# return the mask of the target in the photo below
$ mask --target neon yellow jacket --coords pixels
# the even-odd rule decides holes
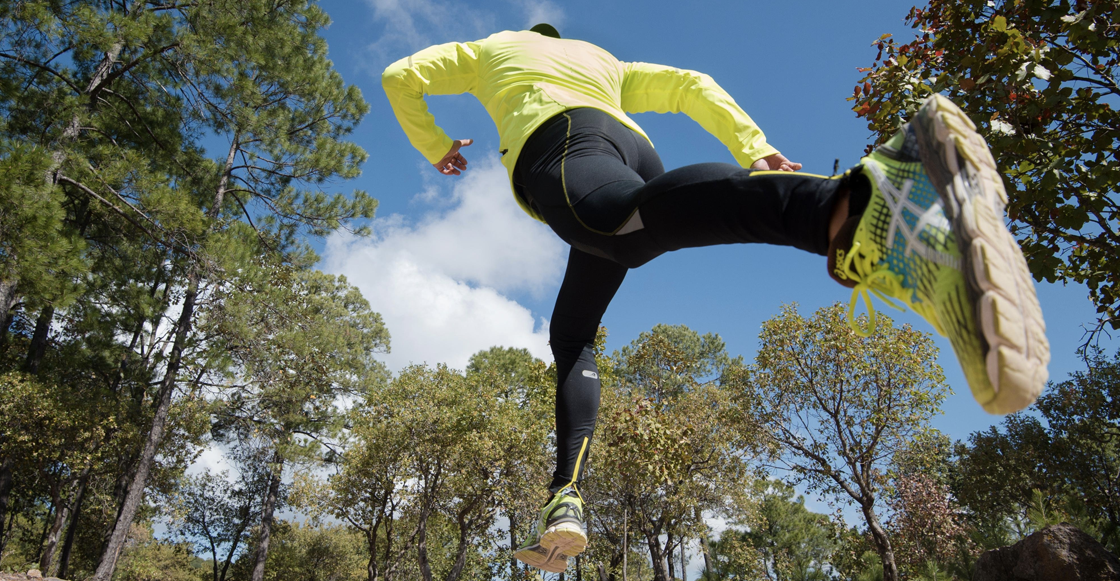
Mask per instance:
[[[605,50],[584,41],[551,38],[531,31],[512,32],[506,31],[475,42],[435,45],[394,63],[383,72],[382,83],[398,121],[412,144],[431,163],[436,163],[450,150],[453,141],[435,122],[424,101],[424,95],[471,93],[479,99],[498,127],[503,163],[511,177],[521,150],[530,135],[541,123],[570,108],[589,107],[602,110],[648,139],[647,135],[626,113],[657,112],[683,112],[726,145],[740,166],[748,167],[758,159],[777,153],[748,115],[706,74],[659,65],[621,62]],[[515,195],[522,208],[536,219],[541,219]]]

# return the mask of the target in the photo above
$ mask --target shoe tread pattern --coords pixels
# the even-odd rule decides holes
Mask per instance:
[[[528,547],[524,547],[515,552],[515,558],[528,565],[553,573],[561,573],[565,571],[567,567],[567,557],[557,548],[546,547],[540,544],[536,544]]]
[[[982,366],[992,393],[982,405],[990,413],[1010,413],[1024,408],[1034,402],[1046,382],[1049,351],[1041,309],[1025,259],[1017,243],[1002,221],[1008,198],[990,151],[970,119],[948,99],[937,95],[928,100],[913,122],[928,174],[942,196],[944,208],[960,246],[969,297],[961,297],[974,309],[985,359]],[[970,384],[983,379],[970,377]],[[981,395],[974,384],[974,394]]]
[[[558,548],[563,554],[574,557],[585,550],[588,542],[583,522],[582,510],[579,504],[572,502],[561,502],[552,510],[546,522],[546,528],[541,537],[541,545],[550,548]]]

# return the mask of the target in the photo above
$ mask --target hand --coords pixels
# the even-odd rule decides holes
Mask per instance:
[[[802,164],[790,161],[780,153],[778,153],[762,158],[756,161],[751,165],[750,169],[761,170],[786,171],[797,171],[802,168]]]
[[[439,172],[445,175],[460,175],[461,171],[465,171],[467,164],[467,159],[458,151],[463,147],[473,144],[473,139],[454,140],[450,150],[441,160],[433,165]]]

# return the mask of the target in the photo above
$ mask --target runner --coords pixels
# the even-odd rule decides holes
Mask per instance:
[[[844,174],[832,178],[806,174],[769,144],[752,119],[706,74],[653,64],[620,62],[601,47],[561,37],[554,27],[542,23],[527,31],[505,31],[475,42],[436,45],[390,65],[383,74],[383,85],[398,120],[413,145],[444,175],[460,175],[468,166],[462,151],[472,139],[451,140],[436,124],[423,99],[427,95],[471,93],[480,100],[498,126],[501,153],[517,203],[572,246],[550,324],[550,340],[558,375],[556,406],[557,464],[536,532],[515,554],[521,561],[554,573],[565,570],[567,558],[585,550],[587,537],[579,483],[586,466],[599,404],[600,386],[592,349],[601,318],[628,271],[672,250],[729,243],[763,243],[789,246],[826,256],[830,276],[853,290],[849,318],[859,334],[873,332],[875,320],[869,292],[894,306],[907,305],[950,340],[975,398],[990,413],[1010,413],[1032,404],[1046,382],[1049,353],[1041,311],[1023,254],[1003,223],[1006,193],[989,150],[969,119],[945,97],[933,96],[900,132]],[[646,112],[684,112],[729,148],[739,165],[712,163],[692,165],[666,172],[647,135],[626,114]],[[860,296],[867,302],[870,329],[855,324],[854,309]]]

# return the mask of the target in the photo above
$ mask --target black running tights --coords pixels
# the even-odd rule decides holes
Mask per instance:
[[[693,165],[667,172],[649,142],[606,113],[593,109],[573,109],[548,120],[532,134],[519,158],[513,181],[520,195],[543,216],[550,227],[573,248],[550,322],[550,342],[558,372],[556,407],[557,464],[550,490],[554,492],[582,478],[599,407],[600,385],[592,350],[600,320],[629,269],[637,267],[663,253],[683,248],[735,243],[763,243],[790,246],[821,255],[827,253],[829,220],[838,193],[846,188],[845,181],[800,173],[746,170],[735,165],[715,163]]]

